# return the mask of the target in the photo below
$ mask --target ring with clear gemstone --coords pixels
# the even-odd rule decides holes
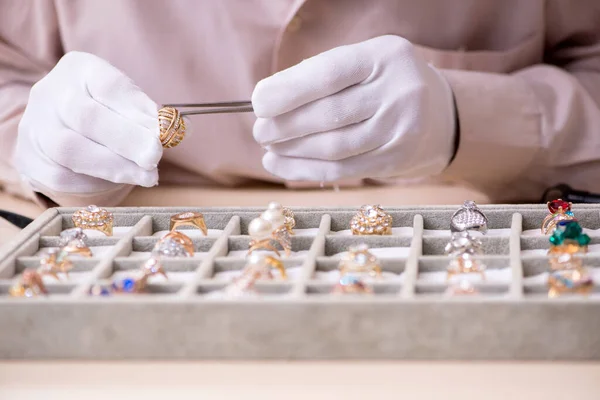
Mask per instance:
[[[141,269],[143,274],[146,278],[157,275],[162,275],[164,278],[169,279],[160,261],[159,257],[154,256],[149,259],[143,264]]]
[[[59,245],[65,251],[71,255],[78,255],[88,257],[92,257],[92,252],[90,248],[86,245],[87,236],[84,232],[82,228],[78,227],[67,229],[61,232],[59,241]]]
[[[68,272],[73,268],[73,264],[69,257],[69,253],[62,248],[52,248],[47,251],[47,253],[41,258],[38,271],[42,274],[50,275],[56,279],[59,279],[57,273],[63,273],[68,275]]]
[[[363,244],[350,247],[346,255],[341,259],[338,268],[342,277],[348,274],[353,275],[366,275],[374,277],[381,277],[381,267],[379,259],[369,251],[368,245]]]
[[[350,223],[351,230],[353,235],[390,235],[392,232],[392,226],[393,220],[392,216],[387,213],[378,205],[365,205],[360,208],[358,213],[353,217]]]
[[[449,281],[452,277],[456,275],[474,273],[479,274],[482,280],[485,280],[485,272],[486,266],[482,262],[478,260],[473,258],[471,254],[466,253],[452,259],[449,264],[447,268],[447,280]]]
[[[194,245],[192,240],[186,235],[178,231],[171,231],[158,241],[154,247],[152,253],[153,256],[175,257],[192,257],[194,254]]]
[[[73,214],[72,219],[74,226],[83,229],[90,229],[99,231],[108,236],[112,236],[113,232],[113,217],[112,213],[104,209],[98,207],[94,205],[90,205],[83,209],[77,211]]]
[[[453,233],[450,242],[446,245],[445,250],[446,255],[453,257],[459,257],[464,254],[468,254],[472,256],[477,255],[483,254],[483,246],[482,241],[478,239],[473,237],[466,231]]]
[[[452,215],[450,225],[451,232],[478,231],[483,234],[487,233],[487,228],[488,220],[484,213],[479,209],[474,201],[468,200]]]

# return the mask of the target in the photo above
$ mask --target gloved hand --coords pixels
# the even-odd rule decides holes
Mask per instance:
[[[16,151],[13,163],[24,179],[36,191],[44,194],[60,204],[69,203],[113,203],[122,199],[134,185],[150,187],[158,183],[157,165],[162,155],[162,147],[159,140],[158,113],[156,104],[146,95],[125,75],[107,62],[91,54],[72,52],[65,55],[48,75],[35,84],[31,90],[29,101],[19,126]]]
[[[254,126],[254,139],[268,150],[263,159],[263,165],[270,173],[287,180],[333,181],[349,178],[419,178],[437,174],[444,170],[453,155],[455,135],[455,112],[452,92],[450,86],[434,67],[430,66],[418,55],[410,42],[398,36],[382,36],[357,44],[339,47],[315,56],[259,82],[252,96],[253,107],[258,118]]]

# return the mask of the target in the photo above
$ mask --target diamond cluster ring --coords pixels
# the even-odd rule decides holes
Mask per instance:
[[[391,235],[392,231],[392,224],[393,220],[392,216],[387,213],[378,205],[364,205],[355,216],[351,219],[351,230],[353,235]]]
[[[91,205],[83,209],[76,211],[71,218],[75,226],[84,230],[87,229],[100,231],[107,236],[112,236],[113,232],[113,215],[105,209],[100,208],[94,205]]]

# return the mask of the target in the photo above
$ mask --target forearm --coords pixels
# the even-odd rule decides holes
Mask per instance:
[[[597,128],[600,124],[600,110],[591,93],[596,93],[594,87],[585,87],[573,74],[552,66],[538,65],[509,75],[449,70],[443,71],[454,91],[460,123],[460,141],[456,157],[444,173],[444,177],[453,180],[465,181],[485,192],[495,201],[518,200],[537,200],[547,186],[562,182],[584,189],[600,191],[600,182],[589,178],[600,174],[600,137],[597,133]]]

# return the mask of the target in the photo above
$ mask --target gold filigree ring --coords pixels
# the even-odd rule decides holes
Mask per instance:
[[[353,235],[391,235],[392,231],[392,224],[393,220],[392,216],[387,213],[378,205],[364,205],[355,216],[351,219],[351,230]]]
[[[186,128],[184,120],[179,111],[173,107],[163,107],[158,111],[158,115],[160,135],[159,139],[163,148],[172,148],[177,146],[185,138]]]

